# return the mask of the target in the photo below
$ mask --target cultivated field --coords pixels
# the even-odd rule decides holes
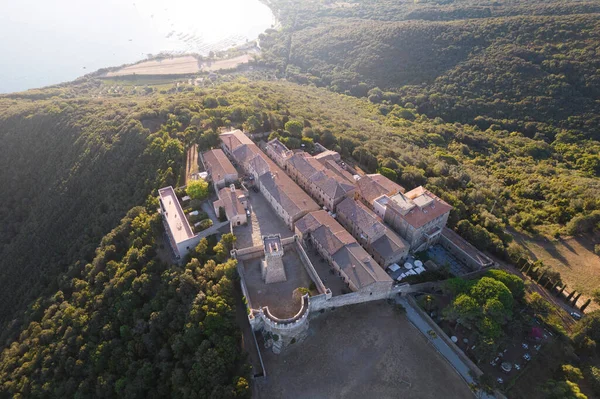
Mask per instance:
[[[325,313],[310,321],[309,336],[301,343],[292,345],[278,356],[267,350],[263,351],[267,378],[257,380],[254,386],[254,398],[354,398],[365,399],[369,398],[456,399],[473,398],[472,394],[467,385],[449,364],[429,345],[427,340],[408,320],[405,315],[386,302],[381,301],[339,308]]]
[[[125,67],[118,70],[106,73],[106,77],[111,77],[133,75],[164,75],[187,74],[192,74],[200,71],[200,67],[197,59],[192,56],[185,56],[159,60],[147,61]]]
[[[200,63],[194,56],[184,56],[158,60],[147,61],[132,65],[110,72],[106,73],[105,77],[115,77],[136,75],[179,75],[194,74],[202,71],[209,72],[232,69],[248,62],[252,58],[250,52],[236,57],[212,61],[205,61]]]
[[[220,60],[207,62],[203,62],[201,65],[201,71],[216,71],[221,70],[232,69],[251,60],[251,54],[244,54],[239,56],[227,59]]]
[[[516,241],[524,247],[533,260],[541,260],[546,265],[550,266],[561,274],[563,280],[567,286],[568,293],[574,289],[584,294],[577,304],[582,305],[585,301],[583,297],[589,297],[593,290],[600,287],[600,257],[593,252],[594,242],[600,242],[597,237],[587,237],[567,238],[559,240],[552,240],[544,238],[532,238],[522,235],[513,233]],[[588,311],[594,309],[596,305],[592,304],[588,307]]]

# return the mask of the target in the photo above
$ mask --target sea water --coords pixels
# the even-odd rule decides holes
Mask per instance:
[[[2,11],[0,15],[0,94],[45,86],[71,80],[104,67],[116,66],[144,59],[150,54],[165,52],[174,54],[191,53],[207,54],[211,51],[218,51],[256,39],[261,32],[273,26],[275,19],[270,9],[258,0],[17,0],[0,0]]]

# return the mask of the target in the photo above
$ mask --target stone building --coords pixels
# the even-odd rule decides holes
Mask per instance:
[[[367,174],[356,181],[356,198],[371,207],[373,207],[373,201],[378,198],[384,195],[387,196],[392,196],[400,193],[404,193],[405,189],[401,186],[380,174]]]
[[[296,223],[295,232],[303,240],[312,244],[320,255],[327,261],[352,291],[386,292],[391,289],[393,281],[377,263],[358,243],[351,234],[347,231],[332,217],[326,211],[320,210],[306,215]]]
[[[246,136],[240,131],[221,134],[223,142],[224,151],[234,159],[246,173],[252,176],[256,185],[274,210],[292,231],[295,222],[308,213],[319,209],[319,205],[305,192],[273,161]]]
[[[222,188],[218,193],[218,200],[213,203],[213,205],[216,215],[220,213],[219,208],[224,208],[227,219],[230,221],[232,227],[241,225],[247,223],[247,216],[246,212],[247,206],[247,201],[246,194],[242,191],[236,189],[234,185],[229,186],[231,187]]]
[[[288,158],[285,164],[285,168],[290,177],[295,181],[315,199],[319,205],[324,206],[333,213],[338,203],[349,196],[353,196],[356,188],[353,180],[350,175],[349,178],[332,166],[326,167],[327,162],[331,162],[331,159],[323,159],[324,163],[304,152],[297,152]]]
[[[221,149],[214,149],[203,153],[201,159],[205,167],[205,168],[214,184],[216,189],[224,187],[238,180],[239,176],[235,168]]]
[[[349,197],[337,205],[337,218],[339,221],[380,265],[385,268],[391,264],[400,262],[408,256],[409,244],[397,234],[385,226],[376,214],[361,203]]]
[[[293,152],[286,147],[279,139],[273,139],[267,143],[265,147],[267,155],[273,159],[278,166],[285,169],[285,163],[289,157],[293,156]]]
[[[375,199],[373,208],[378,215],[383,215],[383,219],[410,244],[410,249],[416,252],[427,248],[438,241],[443,229],[446,225],[452,207],[426,189],[420,186],[404,194],[400,193],[390,197],[385,195]]]
[[[159,198],[160,208],[166,232],[169,239],[169,244],[176,258],[181,259],[187,255],[190,250],[196,247],[200,240],[200,236],[195,235],[185,215],[173,188],[171,186],[159,189]]]

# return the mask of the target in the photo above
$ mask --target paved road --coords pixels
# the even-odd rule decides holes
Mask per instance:
[[[469,369],[467,366],[458,356],[444,341],[444,340],[437,336],[434,338],[427,333],[432,329],[429,325],[415,309],[403,298],[397,295],[396,302],[401,305],[406,309],[406,314],[411,323],[417,327],[442,356],[443,355],[446,359],[463,378],[468,384],[474,383],[474,380],[469,373]],[[486,399],[495,399],[495,396],[481,392],[479,397]]]

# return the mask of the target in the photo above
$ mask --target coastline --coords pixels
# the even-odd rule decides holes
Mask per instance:
[[[102,78],[135,76],[139,75],[148,76],[182,76],[191,75],[203,72],[210,72],[233,69],[252,60],[253,56],[261,52],[256,46],[259,35],[270,29],[278,29],[281,25],[276,10],[268,0],[257,0],[257,2],[267,7],[270,12],[270,24],[255,37],[240,35],[232,35],[219,41],[201,46],[201,54],[197,51],[189,51],[173,50],[163,51],[157,54],[148,54],[144,57],[132,62],[110,65],[89,71],[83,71],[82,75],[78,74],[70,78],[64,76],[48,83],[41,81],[34,85],[17,87],[5,92],[0,92],[0,95],[5,95],[39,89],[63,86],[67,84],[89,78]],[[156,74],[150,73],[141,73],[121,74],[117,71],[138,65],[153,61],[160,63],[164,60],[171,60],[187,57],[193,57],[197,59],[198,68],[193,68],[188,65],[187,69],[181,69],[181,66],[174,66],[175,70],[169,70],[162,67],[163,71]],[[209,59],[208,55],[212,53],[218,56]],[[32,74],[28,76],[38,76]]]

